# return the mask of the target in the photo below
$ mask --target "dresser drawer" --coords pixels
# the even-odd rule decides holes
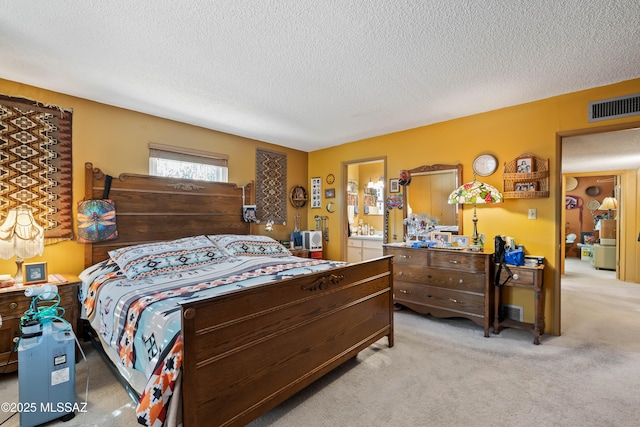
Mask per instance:
[[[394,282],[394,299],[400,303],[404,302],[417,304],[438,309],[444,309],[462,314],[471,314],[480,317],[484,317],[484,296],[472,293],[467,293],[458,291],[406,282]]]
[[[24,313],[29,307],[31,302],[31,298],[24,296],[23,292],[18,293],[14,292],[3,295],[0,295],[0,315],[8,317],[21,317]]]
[[[507,266],[510,270],[514,277],[510,278],[509,285],[513,286],[534,287],[534,275],[535,271],[531,270],[527,270],[523,268],[518,268],[511,266]],[[500,275],[500,283],[502,283],[508,278],[508,274],[504,268],[503,268]]]
[[[429,254],[427,250],[414,249],[389,247],[384,247],[384,255],[394,255],[393,262],[395,264],[410,264],[427,267],[429,259]]]
[[[408,264],[399,264],[394,267],[394,281],[405,281],[457,290],[474,292],[483,294],[485,290],[485,273],[472,273],[463,271],[427,268]]]
[[[434,267],[470,271],[479,271],[484,272],[486,268],[485,264],[486,256],[477,256],[467,253],[459,253],[451,251],[430,251],[429,266]]]
[[[5,371],[5,366],[9,360],[10,355],[11,357],[11,364],[17,364],[18,357],[17,352],[14,351],[16,343],[14,342],[14,338],[18,337],[20,333],[19,325],[20,321],[18,317],[12,318],[3,318],[2,326],[0,328],[0,368],[1,366],[0,372]],[[14,370],[14,368],[10,369],[7,367],[6,372],[10,372]]]
[[[427,279],[424,283],[428,285],[461,291],[472,292],[483,294],[485,293],[485,273],[473,273],[464,271],[450,270],[443,270],[433,268],[435,269],[428,269]]]

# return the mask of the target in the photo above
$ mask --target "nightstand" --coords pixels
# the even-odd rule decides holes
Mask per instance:
[[[14,286],[0,289],[0,314],[1,318],[0,331],[0,373],[12,372],[18,369],[18,356],[17,351],[12,351],[16,345],[14,341],[20,334],[20,318],[29,308],[32,298],[24,296],[24,290],[30,286]],[[65,309],[64,319],[69,321],[76,334],[79,315],[78,308],[78,293],[80,280],[77,276],[69,274],[62,274],[67,283],[53,283],[57,286],[60,297],[60,306]]]
[[[310,252],[309,254],[309,250],[305,249],[290,249],[291,254],[294,256],[305,258],[309,258]]]
[[[498,334],[502,327],[518,328],[532,332],[534,338],[533,343],[537,345],[540,343],[540,337],[544,332],[545,327],[544,312],[544,292],[543,285],[544,265],[532,266],[519,266],[507,265],[513,275],[512,279],[507,282],[504,286],[511,286],[532,289],[534,300],[534,323],[532,324],[509,319],[501,319],[499,310],[501,302],[501,294],[502,286],[495,286],[494,299],[495,297],[494,333]],[[499,278],[500,283],[504,283],[509,274],[503,269]]]

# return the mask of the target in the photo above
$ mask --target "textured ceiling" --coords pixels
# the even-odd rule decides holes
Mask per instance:
[[[5,0],[0,3],[0,77],[104,103],[259,140],[308,151],[566,93],[640,77],[640,3],[636,0],[482,0],[348,0],[240,0],[226,1],[112,0],[105,2],[78,0]]]
[[[566,174],[582,172],[614,171],[640,168],[640,129],[629,129],[618,131],[563,138],[562,143],[562,172]]]

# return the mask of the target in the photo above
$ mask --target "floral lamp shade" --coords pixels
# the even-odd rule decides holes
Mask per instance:
[[[448,202],[450,204],[472,204],[495,203],[499,203],[503,202],[503,196],[501,192],[494,187],[488,184],[474,180],[474,181],[461,185],[449,195]]]
[[[485,183],[476,181],[474,177],[474,181],[462,185],[452,192],[448,199],[448,204],[472,204],[474,208],[473,219],[472,219],[474,227],[472,237],[473,245],[477,246],[480,239],[477,229],[477,225],[478,219],[476,213],[476,204],[499,203],[503,202],[503,195],[494,187]]]

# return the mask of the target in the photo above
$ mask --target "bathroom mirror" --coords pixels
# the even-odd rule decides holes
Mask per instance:
[[[425,165],[409,170],[411,177],[411,182],[402,188],[405,209],[403,209],[403,219],[412,213],[417,214],[426,214],[438,219],[438,229],[455,233],[462,235],[462,211],[457,204],[448,204],[448,197],[462,182],[462,164],[452,165],[437,164],[435,165]]]

